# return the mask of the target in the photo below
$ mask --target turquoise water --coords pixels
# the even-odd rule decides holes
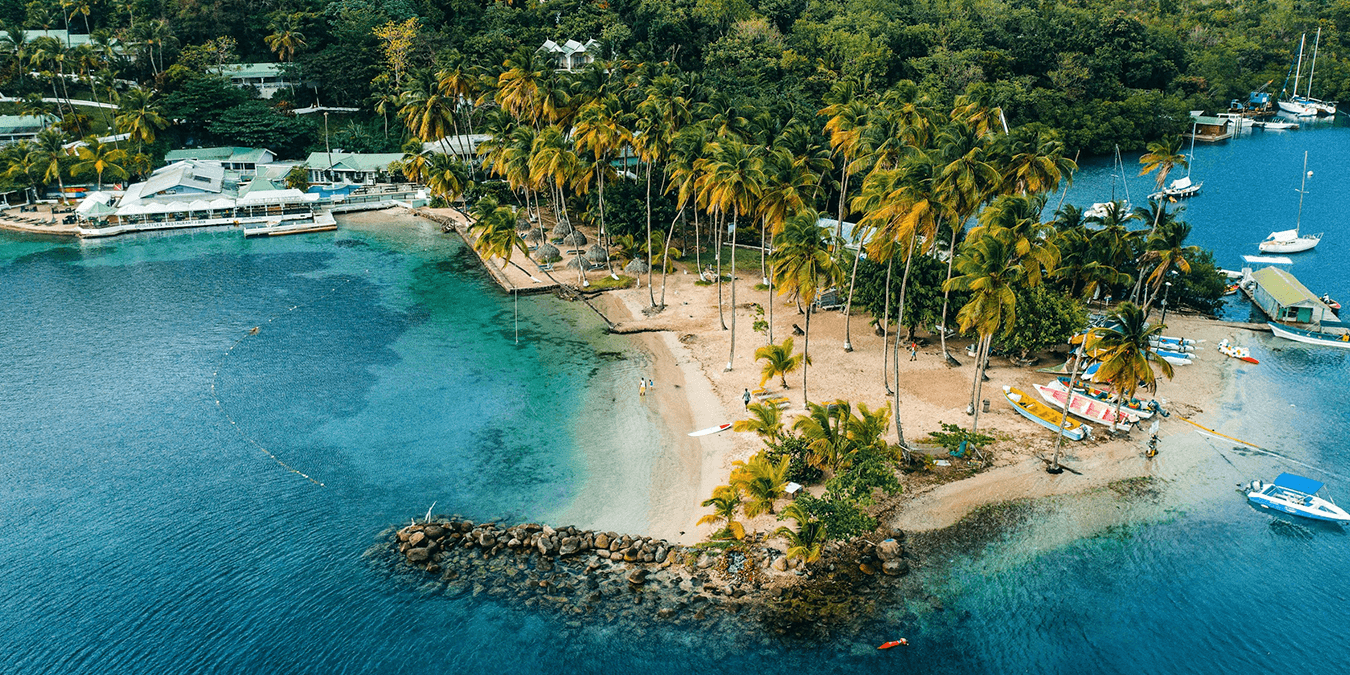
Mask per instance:
[[[494,290],[462,243],[426,228],[348,228],[330,233],[250,241],[222,231],[82,243],[0,233],[0,590],[0,673],[284,672],[720,672],[746,668],[820,672],[1232,672],[1241,668],[1335,670],[1350,654],[1340,635],[1350,604],[1343,586],[1350,564],[1344,530],[1286,521],[1252,510],[1232,488],[1236,482],[1298,466],[1186,433],[1171,437],[1157,463],[1162,488],[1154,498],[1126,499],[1100,494],[1047,501],[1026,523],[978,555],[926,561],[930,597],[883,610],[858,639],[822,645],[783,644],[743,630],[632,629],[603,624],[575,630],[547,616],[441,594],[364,557],[379,531],[428,509],[478,518],[535,519],[639,532],[661,517],[646,494],[684,482],[659,414],[631,390],[647,359],[624,340],[606,336],[586,308],[545,297],[520,299],[520,345],[515,344],[512,300]],[[1346,228],[1339,215],[1350,178],[1332,159],[1350,150],[1350,130],[1319,129],[1198,148],[1196,171],[1207,187],[1187,212],[1199,244],[1213,247],[1226,268],[1290,213],[1304,146],[1324,155],[1304,214],[1325,223],[1323,248],[1293,268],[1312,288],[1346,296]],[[1337,474],[1350,474],[1343,438],[1350,356],[1246,336],[1261,366],[1233,368],[1237,384],[1201,421]],[[1067,198],[1084,204],[1109,197],[1109,163],[1087,166]],[[909,650],[878,654],[874,644],[904,634]],[[1310,471],[1345,495],[1350,481]],[[322,487],[280,466],[267,453],[321,483]]]

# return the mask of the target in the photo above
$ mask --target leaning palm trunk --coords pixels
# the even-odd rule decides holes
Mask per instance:
[[[604,247],[605,252],[606,266],[611,277],[615,276],[610,254],[610,240],[605,223],[604,175],[602,171],[597,171],[598,202],[599,214],[599,234],[596,241]]]
[[[949,248],[949,255],[946,281],[944,284],[944,299],[939,328],[940,334],[941,350],[945,359],[950,363],[952,359],[947,349],[945,338],[947,331],[946,320],[949,307],[949,298],[950,292],[949,285],[952,278],[954,258],[954,252],[956,244],[957,233],[953,225],[952,239]]]
[[[676,223],[680,220],[684,212],[683,207],[672,221],[664,244],[665,248],[662,252],[662,265],[663,271],[662,276],[661,297],[660,308],[665,309],[665,299],[669,262],[668,258],[671,246],[670,245]]]
[[[906,307],[905,300],[908,279],[910,271],[916,239],[912,237],[906,259],[906,265],[902,278],[902,285],[899,298],[899,306],[896,337],[894,344],[892,357],[894,372],[895,389],[892,393],[894,400],[894,408],[895,422],[898,442],[907,461],[910,457],[909,451],[904,441],[899,404],[899,348],[900,342],[899,333],[904,325],[903,320]]]
[[[807,391],[807,376],[809,369],[809,342],[811,310],[811,303],[808,303],[806,311],[803,354],[804,356],[802,364],[803,378],[802,390],[803,394],[803,410],[809,410],[809,399]]]
[[[735,347],[736,327],[736,264],[735,249],[737,233],[738,208],[733,213],[731,249],[731,323],[730,350],[726,370],[731,371],[733,367]]]
[[[1057,435],[1056,445],[1051,464],[1047,471],[1054,474],[1061,473],[1059,462],[1064,436],[1064,427],[1068,420],[1069,411],[1074,395],[1074,391],[1077,385],[1080,367],[1085,354],[1076,358],[1069,385]],[[1117,408],[1117,420],[1119,413],[1119,408]]]
[[[862,252],[861,236],[860,236],[857,250],[853,264],[845,309],[846,325],[844,348],[845,352],[852,352],[851,335],[850,329],[851,325],[851,304],[856,282],[857,270]]]
[[[775,266],[771,254],[768,259],[769,268],[768,271],[768,295],[767,299],[768,309],[768,344],[774,344],[774,311],[775,297],[774,292],[775,278],[774,280]],[[784,384],[786,389],[785,379]]]
[[[883,334],[883,376],[885,389],[888,396],[893,394],[890,384],[890,373],[888,369],[889,351],[889,311],[891,306],[890,301],[890,284],[893,267],[893,255],[888,262],[884,296],[883,311],[881,322]]]
[[[992,333],[983,337],[980,343],[980,347],[977,351],[978,357],[975,380],[973,387],[974,402],[978,404],[982,393],[982,387],[985,371],[985,366],[992,337]],[[972,437],[977,433],[979,416],[981,407],[977,405],[973,405]]]
[[[648,273],[647,271],[648,281],[649,297],[651,306],[656,308],[656,300],[652,286],[653,272],[652,267],[653,261],[651,235],[652,231],[651,200],[652,162],[648,160],[647,165],[646,188],[646,213],[647,253]]]
[[[696,268],[701,277],[702,272],[703,272],[701,264],[701,245],[699,228],[698,211],[697,205],[693,212],[694,214],[695,251],[696,257]]]
[[[716,214],[715,220],[716,238],[715,253],[716,267],[716,281],[718,292],[718,298],[719,320],[723,330],[727,330],[724,314],[723,306],[722,285],[721,264],[722,224],[721,213],[719,209]]]

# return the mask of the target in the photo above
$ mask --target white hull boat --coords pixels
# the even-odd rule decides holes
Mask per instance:
[[[1288,473],[1281,473],[1271,484],[1259,480],[1253,481],[1247,486],[1247,496],[1249,501],[1263,508],[1311,519],[1339,523],[1350,522],[1350,514],[1334,503],[1331,499],[1316,496],[1323,486],[1321,482]]]
[[[1150,404],[1145,404],[1137,398],[1133,398],[1121,405],[1120,412],[1129,417],[1136,423],[1140,420],[1149,419],[1154,416],[1154,411]],[[1075,389],[1075,396],[1085,396],[1110,406],[1114,411],[1116,402],[1113,398],[1113,394],[1104,390],[1093,388],[1080,381]],[[1068,378],[1060,377],[1051,382],[1047,386],[1058,391],[1068,391]]]
[[[1255,127],[1270,130],[1295,130],[1300,128],[1299,123],[1268,120],[1270,121],[1261,121],[1255,122]]]
[[[1316,110],[1310,106],[1296,101],[1288,100],[1284,101],[1279,101],[1278,105],[1281,111],[1297,117],[1316,117],[1318,114]]]
[[[1307,344],[1344,349],[1350,349],[1350,334],[1337,334],[1305,330],[1269,321],[1268,325],[1276,337]]]
[[[1277,232],[1272,232],[1267,239],[1259,244],[1259,250],[1264,253],[1296,253],[1313,249],[1319,244],[1322,237],[1321,233],[1310,235],[1299,235],[1296,229]]]
[[[1169,198],[1180,199],[1192,197],[1199,193],[1204,183],[1193,183],[1189,177],[1183,177],[1173,181],[1167,188],[1149,195],[1149,199]]]
[[[1112,405],[1075,393],[1069,408],[1069,413],[1084,420],[1101,424],[1113,430],[1121,430],[1128,429],[1134,420],[1123,412],[1118,418]],[[1034,386],[1040,396],[1056,410],[1062,411],[1067,397],[1069,393],[1055,387],[1036,384]]]

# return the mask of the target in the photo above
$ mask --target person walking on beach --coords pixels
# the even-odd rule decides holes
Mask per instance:
[[[751,394],[746,387],[742,396],[744,408],[748,410],[748,405],[752,398]]]
[[[910,361],[912,362],[917,360],[917,343],[912,340],[909,347],[911,355]]]
[[[647,387],[646,386],[646,377],[639,377],[639,396],[645,396]]]

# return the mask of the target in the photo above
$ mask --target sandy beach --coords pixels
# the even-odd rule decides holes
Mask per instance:
[[[1098,439],[1065,444],[1063,461],[1071,470],[1055,477],[1044,472],[1044,458],[1053,453],[1054,436],[1015,413],[1002,398],[1001,386],[1009,385],[1030,391],[1032,383],[1045,383],[1055,376],[1036,372],[1036,367],[1054,365],[1046,354],[1038,366],[1020,367],[1001,357],[992,358],[983,392],[991,408],[980,416],[980,430],[999,439],[990,449],[994,466],[970,478],[932,485],[932,481],[915,481],[895,503],[890,525],[910,531],[947,527],[982,505],[1003,501],[1082,492],[1123,479],[1149,475],[1153,466],[1143,455],[1146,432],[1137,429],[1128,437],[1111,439],[1099,430]],[[758,387],[760,374],[752,354],[768,337],[750,330],[750,303],[768,304],[768,292],[752,289],[757,279],[742,276],[738,286],[737,349],[729,371],[730,331],[719,330],[715,286],[695,286],[695,276],[676,271],[667,280],[665,311],[648,316],[643,311],[651,304],[646,287],[610,292],[605,307],[621,331],[653,331],[635,334],[653,355],[657,370],[665,380],[682,382],[690,431],[744,418],[742,391]],[[852,352],[844,352],[845,316],[839,311],[813,314],[808,385],[812,402],[840,399],[880,406],[888,401],[882,379],[882,338],[874,333],[866,315],[855,310],[851,328]],[[974,376],[973,359],[963,357],[968,340],[951,341],[949,349],[963,364],[951,369],[944,364],[935,338],[911,361],[902,347],[899,385],[902,421],[908,443],[921,442],[944,422],[969,426],[971,419],[965,412]],[[1177,367],[1174,379],[1161,382],[1156,396],[1174,415],[1162,421],[1159,436],[1194,430],[1179,418],[1201,414],[1207,402],[1219,400],[1226,381],[1223,373],[1237,363],[1217,353],[1213,346],[1225,336],[1241,345],[1249,331],[1205,318],[1169,313],[1167,333],[1202,340],[1195,364]],[[734,462],[747,459],[763,447],[755,435],[726,432],[688,440],[690,456],[702,456],[699,501],[726,481]],[[774,308],[776,342],[791,334],[792,326],[805,324],[791,301],[779,297]],[[706,537],[710,528],[694,524],[705,511],[693,502],[681,528],[686,543]],[[795,373],[783,394],[792,398],[787,417],[802,413],[801,373]],[[767,516],[746,523],[749,529],[771,529],[779,524]],[[685,413],[670,412],[671,428],[678,429]],[[659,300],[660,275],[653,283]],[[723,308],[730,322],[729,303]],[[799,350],[805,339],[795,338]]]

